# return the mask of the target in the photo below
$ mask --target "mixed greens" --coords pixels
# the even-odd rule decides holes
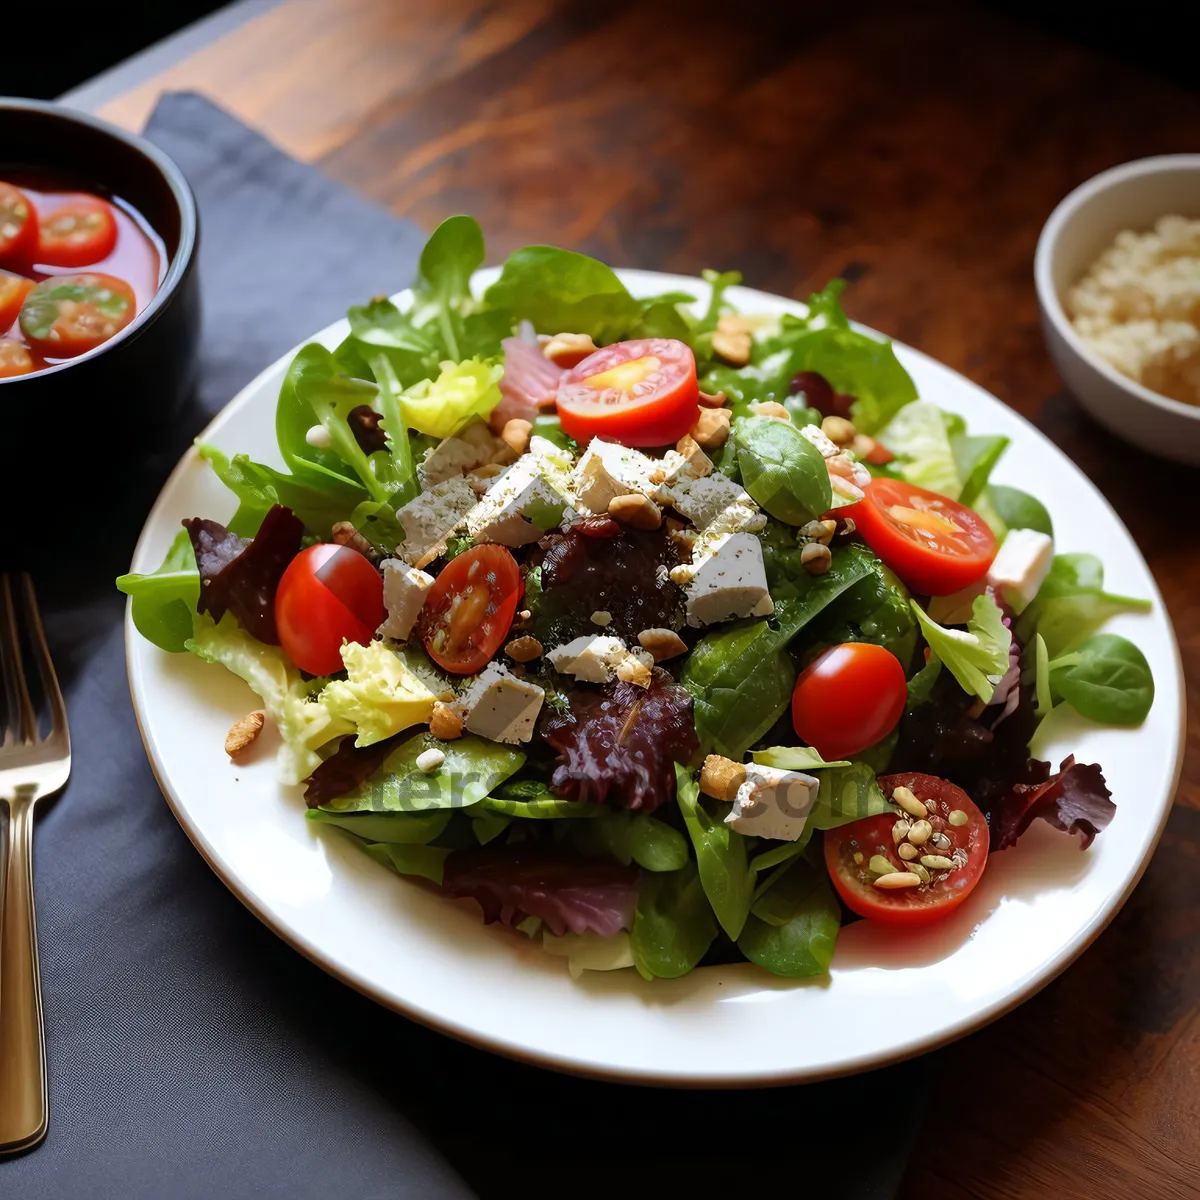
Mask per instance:
[[[166,652],[190,652],[245,679],[281,736],[280,780],[304,786],[309,820],[349,835],[380,865],[438,887],[567,959],[572,971],[634,967],[647,978],[680,976],[705,963],[747,960],[784,977],[828,972],[842,921],[859,915],[901,926],[939,918],[967,897],[992,851],[1009,847],[1038,816],[1089,843],[1115,811],[1099,767],[1066,760],[1057,772],[1028,753],[1039,727],[1068,709],[1091,721],[1135,726],[1147,717],[1155,690],[1146,657],[1125,638],[1099,630],[1108,617],[1149,605],[1108,591],[1094,556],[1054,552],[1051,516],[1034,496],[989,481],[1008,439],[968,432],[962,419],[922,399],[888,343],[852,329],[842,309],[840,279],[810,298],[804,317],[738,315],[727,296],[738,274],[707,272],[708,304],[680,292],[635,298],[607,265],[571,251],[536,245],[513,253],[482,296],[471,289],[486,252],[478,224],[462,215],[443,222],[426,244],[408,305],[378,299],[349,311],[350,334],[333,350],[307,344],[291,362],[275,408],[280,467],[201,444],[199,452],[238,501],[231,520],[188,519],[156,572],[119,578],[138,632]]]

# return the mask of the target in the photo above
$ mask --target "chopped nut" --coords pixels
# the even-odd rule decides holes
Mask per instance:
[[[604,610],[596,610],[591,614],[590,619],[592,623],[602,627],[606,627],[611,623],[612,617],[608,611]]]
[[[528,609],[522,609],[517,614],[518,621],[527,622],[532,619],[532,612]]]
[[[856,434],[851,444],[851,449],[860,460],[867,459],[878,449],[878,442],[873,438],[864,434]]]
[[[835,536],[848,537],[855,535],[857,528],[856,523],[852,518],[844,517],[836,520],[837,530]]]
[[[693,579],[696,570],[689,564],[680,564],[671,568],[669,574],[670,581],[681,587],[686,587]],[[683,535],[681,533],[669,535],[674,539]]]
[[[711,394],[705,392],[701,390],[698,397],[701,406],[709,408],[721,408],[725,405],[727,397],[723,391]]]
[[[800,561],[805,571],[811,575],[818,575],[826,573],[830,568],[832,560],[831,552],[827,546],[817,542],[812,542],[805,545],[801,552]]]
[[[498,463],[492,462],[490,462],[473,469],[467,476],[469,481],[472,477],[479,480],[490,480],[502,474],[504,470],[504,466]]]
[[[665,628],[651,628],[638,633],[638,640],[642,647],[650,653],[656,662],[668,660],[686,652],[687,646],[681,637],[672,630]]]
[[[516,662],[523,663],[534,661],[543,654],[543,646],[536,638],[526,635],[514,639],[505,645],[505,654]]]
[[[856,503],[864,498],[865,493],[856,485],[840,475],[830,471],[830,481],[832,490],[844,499],[852,503]]]
[[[695,425],[689,435],[705,450],[716,448],[724,444],[730,434],[731,414],[729,410],[723,408],[719,409],[702,409]]]
[[[712,349],[728,363],[737,367],[746,365],[750,359],[752,347],[752,340],[749,328],[743,318],[731,315],[720,317],[716,330],[712,333]]]
[[[852,444],[857,432],[853,423],[844,417],[833,415],[823,417],[821,424],[821,430],[834,444],[844,448]]]
[[[446,741],[455,739],[461,736],[463,725],[462,716],[450,705],[444,702],[439,701],[434,704],[430,722],[430,731],[432,735],[440,740]]]
[[[608,514],[621,523],[635,529],[648,530],[657,529],[661,523],[662,515],[657,505],[647,496],[641,493],[632,493],[615,497],[608,505]]]
[[[542,347],[543,354],[558,366],[566,368],[573,367],[598,349],[590,335],[574,333],[559,333],[550,338]]]
[[[500,436],[517,456],[524,454],[529,444],[533,426],[530,421],[519,418],[513,418],[506,422]]]
[[[438,748],[432,747],[419,754],[415,760],[415,764],[420,771],[431,773],[439,769],[445,761],[445,753]]]
[[[774,401],[764,401],[751,406],[752,412],[756,415],[784,421],[790,424],[791,420],[790,414],[784,405]]]
[[[799,532],[803,536],[827,546],[837,530],[836,520],[827,519],[810,521],[801,527]]]
[[[619,663],[615,669],[616,679],[644,688],[648,688],[652,678],[651,664],[634,655],[630,654]]]
[[[236,721],[226,736],[224,746],[226,752],[231,759],[235,759],[249,748],[257,738],[264,726],[265,714],[260,710],[245,715]]]
[[[699,783],[700,790],[711,797],[725,801],[732,801],[741,785],[745,782],[747,773],[744,765],[722,756],[713,754],[707,756],[702,767]]]
[[[677,453],[687,460],[687,469],[683,473],[693,478],[707,477],[713,471],[713,465],[694,438],[689,435],[684,435],[677,443],[675,448]]]
[[[331,530],[332,540],[335,544],[347,546],[370,558],[374,556],[373,547],[350,521],[339,521],[333,525]]]

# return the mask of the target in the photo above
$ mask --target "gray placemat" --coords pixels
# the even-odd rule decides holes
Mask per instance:
[[[144,515],[171,464],[201,425],[267,363],[355,302],[409,283],[424,235],[287,157],[201,97],[181,93],[162,98],[147,133],[183,167],[200,201],[205,334],[197,398],[178,434],[135,474],[62,571],[38,579],[50,640],[67,697],[76,764],[69,787],[38,823],[36,865],[52,1110],[48,1141],[31,1155],[0,1163],[0,1196],[34,1200],[85,1197],[166,1200],[507,1196],[718,1195],[819,1189],[826,1199],[882,1200],[895,1194],[924,1105],[923,1065],[812,1087],[741,1093],[665,1092],[572,1079],[495,1058],[432,1033],[372,1004],[302,959],[243,909],[207,867],[177,826],[149,770],[131,709],[124,669],[123,602],[111,580],[126,568]]]

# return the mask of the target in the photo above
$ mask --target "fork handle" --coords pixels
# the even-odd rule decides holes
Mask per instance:
[[[48,1120],[45,1048],[33,887],[32,850],[34,795],[25,791],[10,799],[6,862],[3,903],[0,913],[0,1154],[17,1152],[37,1145],[45,1136]]]

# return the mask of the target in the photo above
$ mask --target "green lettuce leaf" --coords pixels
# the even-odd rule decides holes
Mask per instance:
[[[1003,615],[996,603],[989,595],[975,597],[966,632],[946,628],[937,624],[913,601],[912,607],[931,651],[951,672],[966,692],[977,696],[986,704],[991,700],[996,684],[1008,669],[1012,632],[1003,624]]]
[[[426,844],[438,837],[445,829],[453,814],[451,809],[434,810],[424,813],[338,813],[316,808],[306,810],[306,818],[315,823],[332,825],[350,833],[367,842],[413,845]]]
[[[187,531],[181,529],[176,535],[162,563],[154,572],[147,574],[128,573],[117,578],[116,587],[131,598],[132,621],[139,633],[160,648],[169,652],[183,652],[192,636],[200,585],[193,549]]]
[[[1075,650],[1048,662],[1046,672],[1051,692],[1055,697],[1068,703],[1085,718],[1102,723],[1124,725],[1142,724],[1151,709],[1154,697],[1154,682],[1148,662],[1138,647],[1119,635],[1099,633],[1090,637]],[[1045,646],[1039,633],[1039,644]]]
[[[738,941],[738,947],[746,958],[774,974],[794,978],[827,974],[831,963],[840,925],[840,909],[826,877],[799,857],[786,869],[786,873],[756,902]]]
[[[376,861],[402,875],[414,875],[426,878],[439,885],[442,881],[445,860],[452,850],[443,847],[389,843],[365,843],[362,848]]]
[[[477,418],[486,418],[500,400],[499,381],[503,373],[503,366],[487,364],[477,359],[470,359],[459,363],[444,361],[437,380],[422,380],[399,394],[399,408],[405,424],[423,433],[440,438],[450,436]]]
[[[908,483],[957,499],[962,491],[963,483],[943,412],[930,402],[922,401],[904,407],[878,435],[879,441],[897,457],[892,465]]]

